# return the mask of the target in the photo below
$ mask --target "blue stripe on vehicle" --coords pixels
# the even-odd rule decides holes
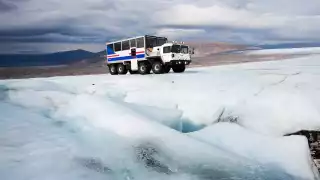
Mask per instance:
[[[131,57],[133,56],[122,56],[120,57],[108,58],[108,61],[112,62],[110,61],[117,61],[126,60],[135,59]],[[144,58],[145,56],[145,54],[140,54],[135,56],[137,57],[135,58]]]

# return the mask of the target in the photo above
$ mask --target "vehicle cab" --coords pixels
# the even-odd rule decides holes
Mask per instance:
[[[184,43],[179,43],[171,42],[170,43],[166,43],[161,46],[160,51],[161,58],[163,62],[163,63],[168,64],[166,63],[173,64],[178,64],[182,63],[187,65],[190,64],[191,60],[191,54],[193,54],[193,52],[194,51],[190,50],[189,46],[182,44]]]

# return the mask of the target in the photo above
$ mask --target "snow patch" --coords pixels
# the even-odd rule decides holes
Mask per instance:
[[[309,48],[297,48],[279,49],[270,49],[254,50],[247,52],[246,53],[246,54],[251,55],[262,55],[279,54],[289,54],[302,55],[319,54],[320,54],[320,47],[313,47]]]
[[[218,123],[196,132],[188,134],[192,137],[213,145],[218,146],[227,151],[231,151],[234,153],[258,162],[265,164],[272,164],[280,167],[284,167],[288,173],[310,179],[313,179],[312,167],[311,165],[312,161],[309,150],[307,140],[305,137],[299,136],[279,137],[275,138],[257,134],[258,133],[251,132],[234,123]],[[300,173],[304,171],[304,175]]]

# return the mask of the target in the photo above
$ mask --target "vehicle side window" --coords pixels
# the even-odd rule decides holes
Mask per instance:
[[[163,53],[170,53],[171,51],[171,47],[170,46],[166,46],[164,47],[163,48]]]
[[[114,52],[114,44],[111,44],[107,45],[107,54],[113,54]]]
[[[188,46],[181,46],[181,52],[185,54],[189,53],[188,52]]]
[[[122,44],[122,50],[129,50],[130,48],[129,41],[127,40],[128,41],[123,41]]]
[[[121,51],[121,42],[118,42],[114,44],[114,50],[117,51]]]
[[[130,42],[130,47],[136,47],[136,39],[131,39]]]
[[[143,48],[144,46],[144,38],[138,38],[137,41],[137,48]]]

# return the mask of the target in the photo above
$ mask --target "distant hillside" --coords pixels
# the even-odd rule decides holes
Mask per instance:
[[[87,58],[83,58],[78,61],[76,61],[68,65],[75,66],[87,67],[90,66],[95,67],[99,67],[103,66],[103,62],[104,63],[106,59],[105,58],[106,53],[105,51],[101,51],[97,53],[96,52],[94,57]]]
[[[48,54],[37,54],[33,55],[27,54],[7,54],[1,55],[0,53],[0,67],[18,67],[39,66],[48,66],[67,65],[79,62],[80,61],[85,59],[89,59],[99,57],[103,52],[98,53],[94,53],[83,50],[73,50],[75,51],[70,51],[60,52]]]
[[[81,67],[96,66],[94,67],[102,66],[106,55],[105,51],[101,51],[97,53],[94,53],[83,50],[76,50],[70,51],[60,52],[48,54],[37,54],[33,55],[27,54],[8,54],[0,55],[0,67],[36,67],[55,66],[59,66],[64,65]],[[229,53],[233,51],[243,50],[249,47],[245,45],[238,45],[219,42],[211,42],[207,43],[199,42],[187,42],[187,44],[195,48],[195,53],[194,58],[202,57],[206,57],[224,52]]]
[[[198,42],[187,42],[186,44],[190,45],[190,46],[195,48],[195,53],[194,57],[202,57],[220,53],[225,52],[235,51],[239,50],[243,50],[249,47],[245,45],[229,44],[230,43],[217,42],[204,42],[206,43]]]

